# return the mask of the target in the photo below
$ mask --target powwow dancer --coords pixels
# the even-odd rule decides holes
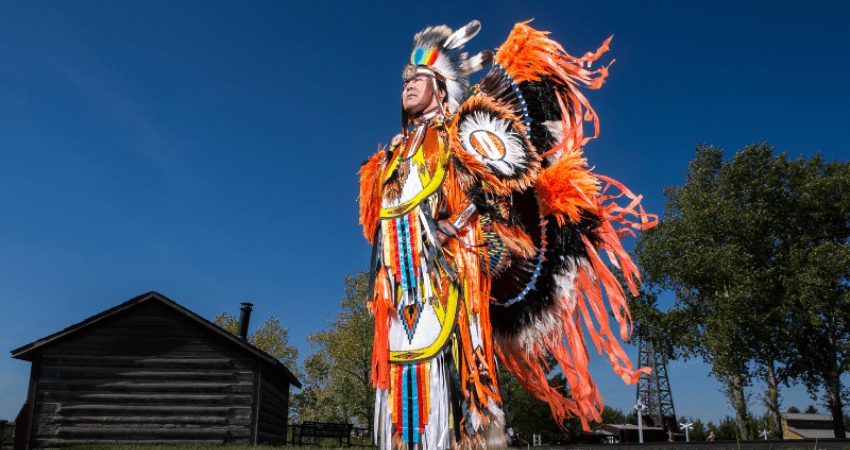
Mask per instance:
[[[376,319],[372,377],[377,393],[374,429],[384,449],[418,445],[424,450],[469,447],[505,446],[507,435],[498,382],[496,354],[527,390],[549,403],[558,424],[571,415],[579,417],[587,430],[588,419],[601,421],[602,399],[587,370],[588,358],[585,332],[626,383],[634,383],[645,369],[635,371],[609,326],[606,296],[623,340],[628,337],[630,318],[622,288],[601,258],[600,249],[624,275],[634,295],[639,273],[619,242],[621,237],[654,224],[639,205],[640,198],[612,179],[590,172],[581,147],[598,134],[598,118],[577,87],[599,88],[607,77],[608,66],[591,71],[589,65],[608,49],[609,38],[597,51],[578,58],[568,55],[559,44],[524,23],[518,23],[495,55],[487,50],[467,59],[461,48],[481,27],[475,20],[456,32],[445,26],[430,27],[415,35],[411,61],[403,71],[402,132],[370,158],[360,170],[360,219],[366,237],[373,245],[369,306]],[[569,382],[570,400],[547,383],[544,356],[554,355]],[[469,75],[492,63],[492,67],[479,85],[469,89]],[[593,123],[594,136],[585,137],[583,122]],[[619,207],[611,200],[626,196],[629,206]]]

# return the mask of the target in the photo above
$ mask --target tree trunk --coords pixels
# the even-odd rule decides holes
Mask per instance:
[[[743,384],[740,376],[736,374],[729,377],[727,384],[729,389],[730,399],[732,400],[733,406],[736,412],[737,420],[742,440],[751,440],[751,433],[749,428],[747,407],[744,392]]]
[[[783,436],[781,422],[781,416],[779,404],[779,392],[775,370],[774,361],[770,360],[768,363],[768,374],[767,383],[768,387],[765,398],[765,405],[769,411],[773,416],[772,424],[773,428],[772,432],[775,439],[781,439]]]
[[[837,438],[845,438],[845,431],[843,415],[843,406],[841,396],[841,390],[840,373],[834,370],[829,373],[828,386],[829,406],[830,406],[833,423],[834,437]]]

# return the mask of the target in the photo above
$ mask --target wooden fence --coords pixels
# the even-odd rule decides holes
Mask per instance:
[[[15,422],[9,422],[4,420],[0,420],[0,450],[12,450],[14,443],[14,434]]]

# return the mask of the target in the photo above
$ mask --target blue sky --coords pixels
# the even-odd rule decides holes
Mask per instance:
[[[850,37],[846,31],[847,3],[721,2],[389,2],[364,5],[353,2],[5,2],[0,5],[0,299],[0,350],[10,351],[153,289],[209,319],[226,310],[235,315],[240,302],[255,303],[254,325],[270,316],[279,317],[303,355],[311,351],[304,337],[337,313],[344,276],[368,265],[369,249],[357,223],[357,171],[361,162],[399,131],[401,70],[408,59],[413,35],[425,26],[445,23],[454,29],[478,18],[483,31],[466,46],[472,52],[499,47],[516,22],[531,19],[575,56],[596,49],[609,35],[614,37],[602,63],[617,59],[602,90],[586,92],[601,121],[601,136],[584,148],[591,166],[642,194],[647,212],[663,214],[663,186],[681,184],[695,145],[702,141],[721,147],[730,155],[748,143],[768,141],[778,151],[848,160]],[[669,373],[677,414],[712,421],[732,412],[704,364],[671,361]],[[12,420],[25,399],[30,364],[0,357],[0,419]],[[635,401],[634,386],[624,386],[598,358],[593,370],[607,405],[629,410]],[[784,406],[804,407],[812,402],[799,387],[784,392]],[[753,411],[764,410],[754,398]]]

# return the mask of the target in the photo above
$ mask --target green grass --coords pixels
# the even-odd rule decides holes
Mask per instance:
[[[300,446],[287,444],[283,446],[259,445],[255,446],[251,445],[229,445],[207,444],[189,444],[167,445],[141,444],[101,444],[75,445],[63,447],[66,450],[178,450],[285,450],[326,450],[330,449],[367,450],[376,450],[375,447],[365,446],[354,445],[353,443],[351,447],[340,447],[334,443],[329,442],[328,445],[308,445]]]

